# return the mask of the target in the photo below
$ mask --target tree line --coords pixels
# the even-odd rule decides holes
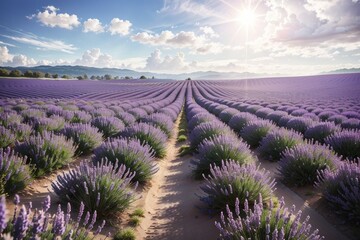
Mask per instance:
[[[134,78],[130,76],[126,76],[122,77],[116,76],[114,77],[109,74],[106,74],[102,76],[97,75],[97,76],[93,75],[89,78],[87,74],[81,75],[74,77],[72,77],[68,75],[64,75],[60,76],[59,74],[55,74],[45,73],[38,71],[33,72],[33,71],[28,70],[23,73],[19,70],[15,69],[10,71],[4,68],[0,68],[0,76],[5,77],[17,77],[38,78],[51,78],[55,79],[59,78],[68,79],[75,78],[79,80],[109,80],[128,79],[132,79]],[[147,79],[147,77],[142,75],[138,78],[141,79]],[[151,78],[154,79],[154,76]]]

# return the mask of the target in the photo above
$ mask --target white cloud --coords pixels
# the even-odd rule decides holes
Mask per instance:
[[[5,46],[0,46],[0,63],[2,64],[8,61],[12,60],[13,57],[10,53],[9,55],[9,51],[7,47]]]
[[[32,18],[36,17],[37,20],[46,26],[52,27],[58,27],[68,29],[70,30],[80,25],[77,15],[73,14],[63,13],[56,13],[59,9],[53,6],[47,6],[43,12],[39,12],[27,18],[33,19]]]
[[[6,46],[2,47],[1,45],[0,48],[0,64],[4,66],[32,66],[36,64],[36,62],[33,58],[29,58],[26,56],[21,54],[19,55],[13,55],[9,53],[9,51]]]
[[[181,31],[178,33],[174,33],[171,31],[167,30],[162,32],[159,34],[153,34],[146,32],[141,32],[136,34],[131,37],[132,40],[139,42],[143,44],[149,44],[155,46],[162,46],[176,48],[188,48],[192,50],[192,53],[206,54],[209,53],[217,53],[221,52],[225,47],[223,44],[211,41],[206,35],[197,35],[191,31]]]
[[[4,41],[0,41],[0,45],[3,45],[13,47],[17,47],[15,45],[3,42]]]
[[[217,37],[219,37],[219,35],[214,31],[212,27],[208,26],[202,26],[204,27],[200,27],[200,31],[204,33],[206,35],[212,38]]]
[[[29,37],[29,36],[18,37],[3,35],[6,37],[15,41],[22,43],[27,44],[38,47],[39,50],[44,50],[59,51],[67,53],[74,53],[74,51],[78,49],[71,44],[67,44],[61,41],[57,40],[50,40],[46,39],[46,40],[38,38],[37,36],[33,36]]]
[[[113,18],[111,22],[108,30],[110,31],[111,35],[115,35],[118,34],[124,36],[129,34],[132,24],[130,21],[126,20],[122,20],[118,18]]]
[[[84,28],[84,32],[92,32],[99,33],[104,32],[104,28],[101,23],[98,19],[88,18],[83,24]]]
[[[189,65],[185,60],[185,55],[181,52],[174,56],[169,56],[161,57],[161,51],[157,49],[153,52],[150,55],[146,60],[146,63],[145,70],[155,71],[166,72],[171,72],[175,71],[177,72],[187,70]]]

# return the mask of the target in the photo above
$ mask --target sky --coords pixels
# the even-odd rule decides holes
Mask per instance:
[[[199,71],[245,72],[293,75],[313,74],[343,68],[360,67],[360,0],[195,0],[108,0],[104,1],[92,0],[1,0],[0,29],[0,66],[72,65],[124,68],[140,71],[148,71],[160,73],[179,73]]]

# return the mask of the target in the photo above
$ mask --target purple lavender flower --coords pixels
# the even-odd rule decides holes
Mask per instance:
[[[335,134],[331,135],[325,139],[325,143],[329,145],[333,148],[334,151],[343,156],[343,158],[347,158],[350,160],[355,160],[355,159],[360,157],[360,130],[344,130],[344,131],[333,133]]]
[[[346,120],[345,120],[341,123],[341,127],[347,129],[349,129],[360,130],[360,120],[355,118],[350,118]]]
[[[195,163],[196,167],[195,173],[198,178],[202,176],[202,174],[210,174],[210,166],[213,165],[220,166],[223,160],[232,160],[236,162],[241,165],[246,164],[253,164],[256,160],[252,154],[250,150],[248,145],[241,141],[234,135],[217,135],[212,138],[206,139],[199,145],[197,158],[199,161]]]
[[[136,119],[139,119],[146,116],[147,114],[147,113],[144,109],[140,108],[135,108],[131,109],[127,112],[133,115]]]
[[[174,125],[171,118],[168,116],[162,113],[156,113],[143,117],[140,121],[145,123],[149,123],[159,128],[165,133],[166,133],[168,137],[170,137],[173,129],[173,125]]]
[[[72,140],[76,146],[76,149],[75,154],[78,155],[85,155],[91,153],[93,149],[97,147],[101,144],[103,140],[102,133],[99,132],[97,128],[92,126],[88,124],[72,124],[64,128],[62,132],[67,138]]]
[[[259,196],[259,201],[255,203],[251,210],[252,211],[240,211],[239,213],[233,212],[229,206],[226,210],[226,218],[223,212],[221,214],[221,222],[215,222],[215,225],[220,232],[220,239],[297,239],[305,239],[320,240],[324,238],[318,234],[318,230],[311,232],[311,226],[308,222],[310,217],[307,217],[304,221],[300,221],[302,212],[298,211],[297,213],[289,211],[288,208],[285,208],[283,198],[280,202],[280,207],[278,207],[276,211],[269,211],[264,208],[264,204],[261,194]],[[241,201],[236,200],[237,209]],[[245,210],[248,207],[244,206]],[[270,205],[274,205],[271,202]]]
[[[231,134],[235,135],[226,125],[219,121],[216,121],[212,122],[208,122],[202,123],[195,127],[192,132],[191,132],[189,137],[191,144],[191,148],[195,150],[197,150],[198,147],[201,142],[206,139],[217,136],[217,135],[228,134],[232,135]]]
[[[218,114],[219,119],[225,123],[228,123],[232,118],[234,116],[240,113],[237,109],[233,108],[227,108],[222,111],[221,111],[219,115]]]
[[[56,213],[55,216],[52,228],[52,233],[56,236],[62,236],[65,232],[66,229],[64,217],[64,213],[61,209],[61,205],[58,205],[58,208]]]
[[[95,211],[103,217],[125,210],[134,199],[134,190],[130,188],[132,187],[131,181],[135,174],[130,172],[124,165],[114,167],[114,165],[105,160],[96,165],[91,164],[87,162],[81,162],[79,166],[62,175],[58,175],[56,182],[52,183],[52,187],[56,195],[64,202],[71,202],[74,206],[79,207],[83,203],[86,210],[93,212]],[[89,190],[87,195],[84,187],[84,182]],[[98,192],[101,192],[100,200],[98,202]],[[110,187],[114,184],[112,188]]]
[[[331,122],[323,122],[315,124],[307,129],[304,134],[304,137],[308,139],[312,139],[321,143],[324,143],[325,138],[335,133],[335,132],[339,132],[341,129],[333,123]]]
[[[271,131],[262,139],[260,143],[260,147],[258,149],[260,153],[263,157],[272,161],[277,161],[280,159],[282,152],[289,148],[291,148],[298,144],[303,142],[302,137],[299,133],[281,128],[279,129],[275,129]]]
[[[6,205],[5,196],[2,195],[0,201],[0,232],[1,234],[6,227],[7,225],[6,215],[7,213]]]
[[[232,210],[236,209],[234,204],[237,197],[241,203],[246,199],[251,206],[255,203],[260,193],[261,194],[264,202],[268,204],[273,196],[274,187],[276,183],[274,179],[270,177],[270,172],[264,170],[254,164],[248,165],[241,165],[235,161],[229,160],[230,161],[225,161],[219,166],[211,165],[210,174],[209,176],[204,176],[206,183],[201,188],[205,195],[201,200],[209,204],[210,208],[218,210],[225,210],[227,205]]]
[[[294,117],[287,122],[286,127],[287,128],[294,130],[303,134],[304,134],[307,129],[314,125],[314,121],[312,119],[303,117]]]
[[[326,169],[320,172],[316,186],[321,189],[325,198],[330,205],[335,209],[338,214],[345,216],[350,219],[355,221],[356,223],[360,223],[360,195],[359,191],[360,187],[360,183],[359,179],[360,173],[360,163],[353,163],[344,161],[339,167],[336,171],[331,171],[330,169]]]
[[[270,120],[277,124],[278,124],[281,118],[285,116],[288,116],[288,113],[284,111],[281,111],[277,110],[273,112],[270,112],[266,117],[266,119]]]
[[[26,160],[25,158],[22,158],[18,155],[14,153],[14,151],[9,148],[7,149],[0,149],[0,176],[4,176],[0,178],[0,194],[12,194],[16,192],[25,188],[25,187],[32,182],[30,167],[25,164]]]
[[[253,148],[255,148],[259,146],[260,142],[268,133],[270,131],[276,128],[274,124],[267,120],[256,120],[248,123],[248,125],[244,127],[240,133],[240,136]]]
[[[119,119],[115,117],[98,117],[94,119],[93,119],[91,124],[97,128],[98,128],[100,132],[102,132],[104,138],[112,137],[125,129],[125,126],[123,122]]]
[[[261,108],[259,109],[254,113],[257,117],[262,118],[266,118],[267,116],[268,115],[273,112],[274,112],[274,110],[269,108],[263,107],[265,108]]]
[[[26,235],[29,225],[28,220],[28,214],[26,209],[24,205],[23,205],[20,210],[19,214],[16,219],[14,224],[13,235],[14,239],[19,240],[23,239]]]
[[[129,138],[135,138],[139,140],[140,140],[141,144],[146,144],[150,146],[153,150],[155,155],[155,157],[161,158],[165,156],[166,154],[167,135],[160,129],[149,124],[145,123],[139,123],[125,129],[121,134],[121,136]]]
[[[331,150],[326,146],[321,145],[317,144],[312,144],[311,142],[309,143],[297,145],[290,149],[284,151],[281,158],[279,162],[279,166],[278,170],[283,181],[291,185],[302,186],[310,184],[314,184],[317,177],[318,172],[327,168],[333,171],[340,163],[340,158]]]
[[[0,126],[0,148],[5,148],[15,143],[16,139],[15,135],[9,130],[2,126]]]
[[[22,143],[17,143],[15,150],[23,156],[27,156],[27,161],[35,166],[34,175],[37,176],[41,176],[47,173],[59,168],[63,166],[71,161],[74,155],[75,149],[72,141],[67,141],[65,137],[46,132],[43,132],[42,136],[40,135],[36,136],[32,136],[28,139],[27,139]]]
[[[141,183],[145,182],[151,179],[152,175],[158,171],[158,167],[153,157],[154,153],[150,146],[142,144],[139,140],[135,139],[113,139],[113,140],[105,142],[100,146],[94,150],[93,164],[99,164],[103,159],[107,159],[109,161],[114,164],[124,164],[131,171],[136,173],[135,178],[134,176],[133,181],[138,181]]]
[[[136,122],[136,118],[131,114],[126,112],[117,112],[115,116],[121,120],[123,121],[126,126],[130,126],[134,124]]]

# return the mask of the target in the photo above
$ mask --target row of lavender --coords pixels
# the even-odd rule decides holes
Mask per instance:
[[[138,183],[146,183],[157,170],[156,157],[163,157],[166,153],[166,142],[171,133],[175,121],[182,107],[185,89],[182,83],[174,83],[169,86],[159,87],[156,92],[147,90],[146,98],[136,101],[119,101],[103,102],[97,101],[92,104],[85,101],[54,101],[52,105],[43,104],[38,100],[35,109],[28,105],[36,102],[32,99],[21,105],[17,102],[11,106],[12,100],[8,100],[2,109],[5,120],[2,125],[8,134],[16,133],[16,127],[25,124],[29,126],[29,135],[23,135],[15,144],[9,143],[20,155],[8,149],[1,152],[2,174],[2,181],[5,193],[11,193],[24,187],[29,181],[32,175],[36,177],[50,172],[72,161],[74,155],[94,154],[91,161],[84,161],[78,166],[57,178],[57,181],[52,184],[53,190],[62,202],[69,203],[80,210],[78,218],[74,221],[69,220],[69,207],[66,213],[59,208],[54,218],[50,217],[46,210],[36,210],[30,219],[31,206],[26,210],[23,206],[20,212],[10,221],[4,221],[2,232],[10,234],[17,239],[40,236],[46,239],[52,239],[58,236],[70,236],[74,239],[83,239],[93,227],[97,217],[105,217],[125,210],[135,198],[134,191]],[[80,219],[86,210],[83,227],[79,227]],[[93,221],[89,221],[90,213],[93,213]],[[52,101],[48,99],[42,100],[47,103]],[[103,223],[95,233],[101,230]],[[3,210],[1,217],[6,217]],[[75,231],[69,230],[75,227]],[[27,113],[33,115],[28,117]],[[51,226],[46,224],[52,222]]]
[[[225,123],[229,124],[230,127],[252,147],[258,147],[258,151],[263,158],[275,161],[280,160],[279,165],[279,174],[282,180],[289,184],[301,186],[314,184],[322,190],[324,196],[329,203],[337,209],[337,212],[357,222],[360,220],[360,216],[357,210],[360,200],[358,193],[360,170],[359,164],[345,161],[341,163],[341,158],[334,153],[329,147],[308,141],[304,142],[301,134],[292,131],[277,127],[269,121],[261,120],[255,115],[248,113],[244,113],[209,100],[213,96],[211,91],[205,92],[201,85],[200,87],[194,87],[195,99],[199,104],[217,116]],[[325,142],[336,142],[331,144],[337,150],[341,149],[345,153],[354,161],[358,161],[359,147],[359,131],[343,131],[327,138]],[[206,123],[215,117],[205,117],[200,115],[193,121]],[[344,139],[344,135],[348,137],[347,142],[337,140],[340,134]],[[228,155],[230,159],[234,156]],[[202,96],[200,92],[204,92]]]
[[[259,168],[258,160],[247,144],[240,138],[226,125],[194,101],[198,99],[198,92],[195,85],[188,86],[186,102],[186,113],[190,135],[191,149],[196,152],[195,175],[204,178],[206,182],[201,188],[205,195],[200,199],[209,206],[209,210],[217,212],[222,210],[221,221],[216,223],[222,239],[322,239],[317,230],[311,232],[311,226],[307,223],[308,219],[301,222],[301,211],[295,213],[295,209],[287,209],[282,198],[277,206],[274,202],[279,201],[274,194],[275,180],[271,178],[269,172]],[[223,212],[227,213],[226,218]]]
[[[257,105],[248,105],[248,104],[214,97],[215,93],[215,89],[209,87],[205,84],[199,84],[199,90],[209,101],[206,103],[211,111],[218,114],[220,118],[237,132],[243,132],[243,136],[252,147],[257,147],[260,141],[270,130],[274,128],[274,124],[280,127],[284,127],[302,134],[304,139],[312,140],[329,145],[339,154],[345,159],[353,160],[360,157],[360,137],[358,124],[349,126],[352,129],[343,129],[331,121],[322,122],[317,120],[318,116],[314,113],[307,113],[301,117],[288,114],[292,111],[290,109],[288,112],[275,110]],[[248,127],[244,125],[255,121],[255,123]],[[349,114],[353,113],[356,118],[355,112],[347,111]],[[359,123],[360,125],[360,120],[354,118]],[[257,121],[263,119],[268,121]],[[323,116],[321,112],[319,116]],[[256,135],[253,131],[257,131]]]

